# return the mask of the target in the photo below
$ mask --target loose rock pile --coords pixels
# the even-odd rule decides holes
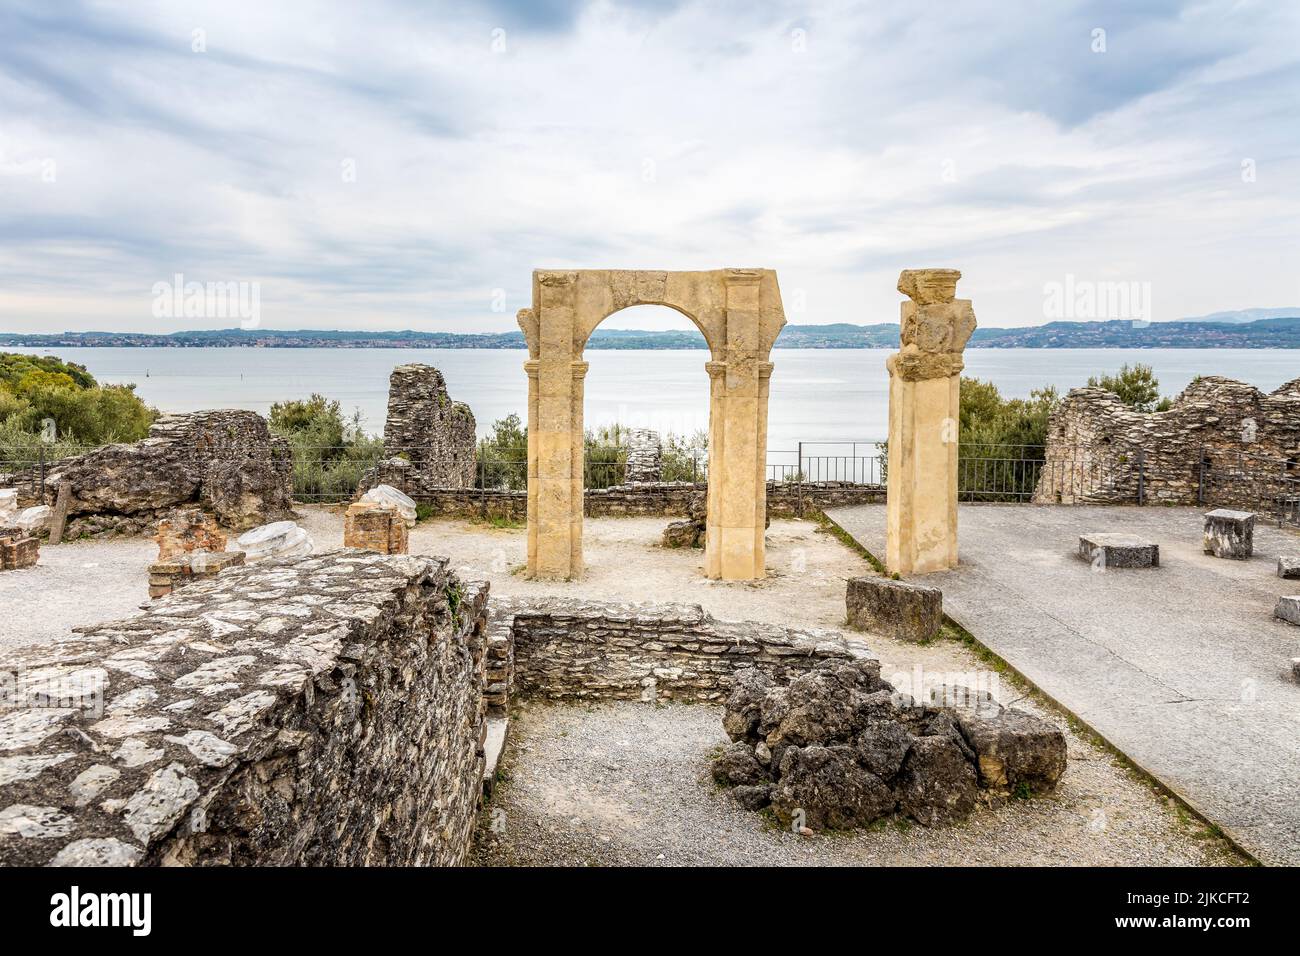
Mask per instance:
[[[810,829],[859,827],[897,812],[928,826],[964,818],[980,801],[1000,796],[1037,794],[1052,790],[1067,766],[1064,734],[1047,722],[1019,711],[1005,709],[986,697],[976,707],[950,708],[915,703],[878,677],[878,668],[838,660],[826,661],[783,686],[756,668],[737,671],[722,723],[732,742],[713,762],[713,776],[747,809],[770,807],[782,824],[800,823]]]
[[[686,519],[670,522],[663,532],[663,543],[666,548],[703,548],[705,543],[707,520],[707,504],[705,496],[701,494],[694,494],[687,503],[688,515]]]

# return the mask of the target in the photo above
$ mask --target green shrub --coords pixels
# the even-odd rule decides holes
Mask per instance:
[[[344,422],[338,402],[313,393],[307,400],[292,400],[273,404],[268,421],[272,432],[288,440],[292,452],[294,498],[305,501],[340,502],[352,499],[364,473],[377,465],[383,456],[382,438],[365,435],[361,428],[360,410],[355,412],[350,422]]]
[[[1139,412],[1166,411],[1172,404],[1172,399],[1160,397],[1159,383],[1151,366],[1137,363],[1130,367],[1126,362],[1115,375],[1092,376],[1088,380],[1088,386],[1101,388],[1116,394],[1123,403]]]

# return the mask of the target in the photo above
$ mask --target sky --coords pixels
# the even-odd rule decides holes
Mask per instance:
[[[982,326],[1036,325],[1050,319],[1048,290],[1125,283],[1148,308],[1152,320],[1300,302],[1300,4],[1289,2],[830,2],[490,0],[478,3],[67,2],[7,0],[0,7],[0,330],[167,330],[233,327],[220,302],[193,316],[172,309],[176,282],[238,283],[262,328],[513,330],[535,268],[776,269],[790,323],[896,321],[902,268],[956,267]],[[687,321],[666,309],[636,309],[611,317],[611,327],[684,328]]]

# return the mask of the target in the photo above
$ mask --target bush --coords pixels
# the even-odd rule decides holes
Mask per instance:
[[[344,422],[338,402],[313,393],[307,400],[295,400],[272,404],[269,419],[271,431],[289,441],[292,455],[294,498],[305,501],[338,502],[350,500],[355,494],[360,480],[366,471],[376,466],[383,456],[383,439],[364,435],[360,425],[360,411],[355,412],[350,422]]]
[[[1151,366],[1138,363],[1130,367],[1126,362],[1115,375],[1092,376],[1088,380],[1088,386],[1101,388],[1116,394],[1123,403],[1139,412],[1166,411],[1172,404],[1171,398],[1160,398],[1158,381]]]
[[[32,449],[41,441],[47,420],[54,423],[54,440],[63,450],[77,446],[94,446],[115,442],[130,442],[144,438],[158,413],[135,395],[133,385],[100,386],[83,366],[51,358],[0,352],[0,445],[9,446],[9,450],[0,452],[13,460],[21,449]],[[54,449],[47,449],[48,460]]]

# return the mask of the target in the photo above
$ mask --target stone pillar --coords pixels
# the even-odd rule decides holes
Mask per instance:
[[[911,300],[901,304],[900,351],[886,361],[890,377],[886,565],[892,574],[926,573],[955,567],[958,562],[957,517],[957,486],[960,378],[963,348],[977,324],[970,300],[955,300],[956,283],[962,274],[955,269],[903,270],[897,288]]]
[[[539,346],[538,350],[536,412],[530,408],[530,463],[536,461],[536,475],[529,478],[530,526],[536,528],[535,547],[530,535],[530,576],[550,580],[568,580],[580,576],[582,569],[581,527],[582,517],[582,380],[587,365],[573,359],[576,300],[576,276],[572,273],[547,273],[539,276],[535,293],[541,299],[537,311]]]

